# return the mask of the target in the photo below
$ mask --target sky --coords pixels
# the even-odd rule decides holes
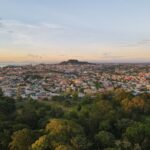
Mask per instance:
[[[0,63],[31,62],[48,62],[50,63],[57,62],[69,59],[76,59],[93,62],[150,62],[150,0],[0,0]]]

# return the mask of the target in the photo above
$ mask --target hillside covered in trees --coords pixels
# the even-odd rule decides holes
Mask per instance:
[[[126,92],[121,89],[117,89],[117,90],[96,95],[94,98],[87,96],[81,99],[76,96],[72,97],[72,98],[66,95],[60,97],[55,97],[50,101],[35,101],[30,99],[26,100],[20,99],[16,100],[6,97],[5,98],[1,92],[0,97],[0,150],[150,150],[150,94],[143,94],[138,96],[134,96],[130,93]]]

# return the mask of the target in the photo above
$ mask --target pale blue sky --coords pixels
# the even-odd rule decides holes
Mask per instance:
[[[37,62],[45,61],[49,62],[58,61],[71,58],[94,61],[105,62],[148,62],[150,59],[150,0],[0,0],[0,62],[9,61],[39,61]]]

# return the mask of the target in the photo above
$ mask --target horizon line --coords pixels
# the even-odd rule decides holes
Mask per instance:
[[[54,62],[44,61],[39,62],[31,61],[24,61],[18,62],[12,61],[8,61],[6,62],[0,62],[0,67],[13,66],[17,66],[32,65],[38,65],[42,64],[49,65],[54,65],[59,64],[64,61],[52,61]],[[119,61],[115,62],[111,61],[113,62],[109,61],[110,62],[102,61],[96,61],[88,60],[90,61],[85,61],[89,63],[100,64],[150,64],[150,62],[138,61],[133,61],[135,62],[130,61],[128,62],[124,61],[124,62]],[[73,60],[78,60],[79,62],[83,62],[83,61],[76,59]],[[73,59],[67,59],[69,60],[64,60],[66,61],[71,60]]]

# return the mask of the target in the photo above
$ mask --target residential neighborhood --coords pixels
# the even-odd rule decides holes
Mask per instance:
[[[78,97],[82,97],[86,95],[93,95],[93,96],[97,93],[101,93],[105,91],[113,90],[116,88],[122,88],[133,93],[133,94],[137,95],[143,92],[150,92],[150,64],[101,64],[79,63],[74,63],[70,62],[68,63],[64,63],[56,64],[40,64],[36,65],[14,66],[8,66],[0,68],[0,86],[5,96],[17,98],[18,97],[27,98],[29,97],[33,99],[50,99],[54,96],[58,96],[64,94],[69,94],[71,97],[74,93],[78,95]]]

